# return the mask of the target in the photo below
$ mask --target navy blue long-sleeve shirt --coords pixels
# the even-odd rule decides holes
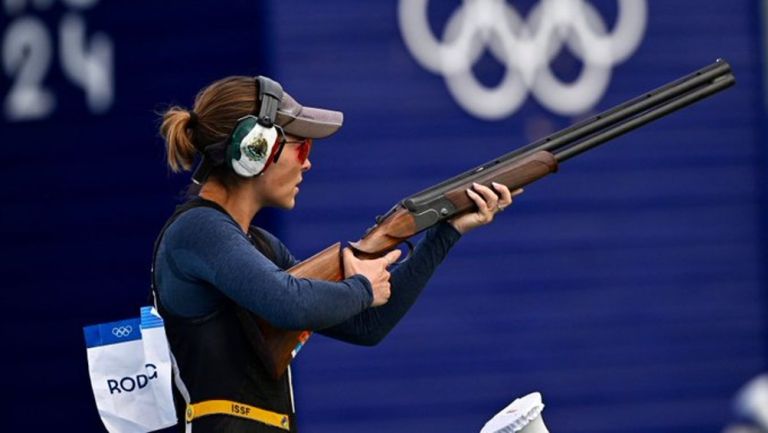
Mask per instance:
[[[294,277],[285,271],[298,262],[283,244],[268,232],[261,230],[276,256],[274,263],[253,246],[247,236],[230,216],[210,207],[197,207],[184,212],[169,226],[158,247],[155,269],[155,276],[160,300],[169,313],[188,318],[202,317],[215,311],[227,297],[279,328],[291,330],[309,329],[339,339],[359,344],[375,344],[391,330],[413,304],[436,268],[460,235],[452,226],[442,223],[430,229],[408,260],[392,269],[390,278],[392,293],[388,303],[380,307],[369,308],[373,298],[370,283],[363,275],[356,275],[339,282],[332,282]]]

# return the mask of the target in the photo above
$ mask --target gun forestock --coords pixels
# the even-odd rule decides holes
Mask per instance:
[[[542,150],[530,155],[499,166],[493,170],[479,172],[476,178],[469,179],[469,182],[444,194],[446,198],[454,205],[455,213],[448,215],[443,211],[444,219],[449,218],[470,211],[476,211],[477,207],[474,201],[467,195],[466,190],[470,188],[474,182],[492,188],[491,183],[495,182],[505,185],[512,191],[530,184],[558,170],[558,163],[556,158],[552,153]]]
[[[403,201],[403,205],[413,214],[419,231],[433,225],[439,221],[450,218],[469,211],[473,211],[477,209],[476,205],[466,193],[467,189],[471,188],[473,183],[477,183],[490,187],[492,182],[504,184],[512,191],[527,185],[553,172],[557,171],[558,165],[556,158],[552,153],[542,150],[527,156],[508,160],[478,171],[454,184],[448,185],[440,189],[429,191],[412,196]]]

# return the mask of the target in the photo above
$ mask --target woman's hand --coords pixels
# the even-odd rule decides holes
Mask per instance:
[[[459,233],[463,234],[477,227],[488,224],[493,221],[495,214],[502,211],[512,203],[513,198],[522,193],[524,189],[519,189],[511,193],[505,185],[494,182],[492,184],[494,190],[474,182],[472,188],[467,189],[467,195],[474,201],[478,208],[476,212],[464,214],[448,221]]]
[[[373,298],[372,307],[377,307],[387,303],[391,295],[389,279],[390,277],[387,267],[397,261],[401,254],[400,249],[395,249],[379,259],[365,260],[359,259],[355,257],[350,247],[343,250],[344,273],[346,278],[359,274],[365,276],[371,283],[373,294]]]

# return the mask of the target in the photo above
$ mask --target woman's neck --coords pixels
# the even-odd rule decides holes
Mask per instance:
[[[216,179],[210,179],[205,182],[200,191],[199,196],[207,200],[213,201],[223,207],[236,221],[243,231],[247,233],[252,220],[261,208],[261,204],[255,200],[255,194],[251,189],[248,182],[241,182],[231,187],[226,187]]]

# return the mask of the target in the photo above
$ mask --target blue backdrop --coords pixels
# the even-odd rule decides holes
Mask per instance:
[[[339,134],[316,145],[295,211],[270,213],[262,222],[278,233],[297,257],[306,257],[334,242],[358,239],[374,218],[403,197],[723,57],[732,64],[739,83],[735,88],[564,164],[559,173],[531,186],[495,223],[462,239],[410,314],[380,346],[362,349],[314,336],[295,362],[295,383],[302,432],[472,432],[515,397],[540,390],[547,405],[543,416],[552,432],[719,432],[733,419],[732,398],[742,384],[765,369],[765,157],[761,3],[747,0],[650,2],[636,47],[610,67],[611,75],[596,101],[580,111],[562,108],[579,103],[578,95],[551,95],[529,83],[519,105],[492,119],[476,117],[441,75],[429,70],[412,50],[398,15],[399,2],[252,2],[229,0],[203,5],[182,2],[6,1],[0,22],[3,68],[2,166],[8,182],[2,190],[3,300],[3,391],[13,397],[1,412],[9,429],[103,431],[90,393],[81,326],[135,315],[146,296],[152,242],[188,179],[168,174],[155,114],[173,102],[189,106],[196,91],[213,80],[231,74],[270,74],[303,103],[344,110],[346,124]],[[540,1],[505,2],[510,37],[524,39],[523,28],[540,32],[548,18]],[[582,59],[590,48],[554,46],[548,67],[557,81],[575,83],[588,66]],[[486,47],[470,70],[485,87],[494,88],[510,68],[529,68],[520,58],[501,58]],[[441,41],[462,5],[459,1],[426,2],[430,31]],[[624,13],[615,0],[586,1],[609,32],[618,27]],[[7,101],[31,97],[37,112]],[[565,32],[561,38],[571,42],[581,35]],[[488,109],[486,98],[474,101]]]

